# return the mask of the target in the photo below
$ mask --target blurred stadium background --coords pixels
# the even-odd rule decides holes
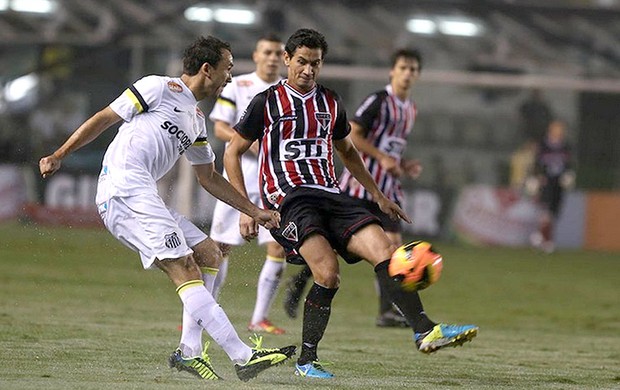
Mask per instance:
[[[257,38],[265,32],[276,32],[284,39],[299,27],[313,27],[326,35],[330,48],[320,82],[340,92],[350,113],[367,94],[386,85],[389,55],[395,48],[418,47],[424,55],[424,70],[413,94],[420,111],[407,154],[420,159],[425,169],[419,181],[405,183],[408,194],[407,208],[415,220],[408,233],[441,240],[459,239],[478,244],[523,246],[536,223],[536,202],[523,195],[519,183],[511,183],[511,158],[524,141],[519,108],[534,89],[539,89],[552,112],[567,121],[577,164],[577,188],[568,195],[556,232],[557,247],[620,251],[620,86],[620,0],[489,0],[297,1],[271,0],[212,2],[149,0],[0,0],[0,220],[28,219],[43,223],[77,226],[99,224],[92,200],[102,153],[115,132],[110,130],[100,139],[67,159],[61,172],[45,182],[38,178],[37,159],[53,151],[81,122],[115,98],[128,85],[144,74],[180,74],[180,52],[195,36],[211,34],[230,42],[235,56],[234,74],[252,71],[251,53]],[[182,164],[168,184],[182,189],[169,200],[201,224],[208,225],[214,200],[191,185],[192,176]],[[222,144],[210,137],[221,160]],[[213,101],[206,101],[202,109],[209,111]]]

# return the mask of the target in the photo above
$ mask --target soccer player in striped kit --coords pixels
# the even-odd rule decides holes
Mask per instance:
[[[400,219],[411,222],[401,208],[382,193],[366,168],[349,135],[350,129],[342,102],[336,93],[316,83],[328,47],[323,34],[311,29],[299,29],[285,43],[284,62],[288,69],[287,79],[259,94],[253,99],[241,120],[235,127],[236,132],[226,150],[224,161],[231,183],[242,193],[246,193],[240,161],[242,155],[256,140],[260,140],[260,184],[264,206],[280,211],[281,225],[271,230],[272,235],[287,251],[287,261],[294,263],[307,263],[312,271],[314,282],[305,300],[302,334],[302,350],[294,372],[302,377],[330,378],[334,375],[325,369],[318,358],[318,345],[324,334],[330,317],[331,303],[339,287],[339,264],[335,250],[350,264],[364,259],[374,267],[378,280],[390,294],[394,303],[406,316],[414,331],[413,337],[421,351],[430,352],[448,345],[461,344],[475,336],[478,328],[472,325],[460,326],[433,323],[425,314],[417,294],[403,291],[398,282],[390,278],[387,270],[391,254],[397,248],[385,233],[378,218],[352,198],[341,193],[335,173],[333,154],[337,153],[344,164],[371,195],[381,210],[395,220]],[[245,218],[240,227],[243,236],[252,237],[257,234],[257,223]]]
[[[358,108],[351,122],[351,139],[360,153],[366,167],[381,190],[388,198],[401,206],[403,199],[400,179],[404,176],[417,178],[423,169],[418,161],[403,158],[403,154],[406,149],[408,136],[412,130],[417,112],[415,104],[410,98],[411,91],[421,72],[422,62],[421,54],[417,50],[409,49],[399,49],[391,55],[390,81],[386,87],[369,95]],[[384,230],[392,242],[397,246],[402,245],[402,229],[400,220],[395,221],[381,211],[370,194],[346,167],[339,179],[341,191],[357,199],[381,220]],[[376,321],[377,326],[386,327],[407,327],[405,319],[392,305],[387,293],[378,284],[379,300],[379,315]],[[311,275],[306,268],[288,280],[285,304],[286,312],[290,315],[296,312],[295,305],[305,286],[305,280]]]

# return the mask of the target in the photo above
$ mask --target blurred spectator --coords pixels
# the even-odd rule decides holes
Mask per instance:
[[[566,124],[560,120],[554,120],[549,124],[546,136],[539,144],[535,160],[535,171],[536,177],[531,180],[530,189],[537,192],[540,205],[543,209],[540,218],[538,231],[531,236],[531,244],[549,253],[554,251],[553,233],[554,225],[561,208],[564,191],[573,187],[575,182],[575,174],[572,168],[572,156],[570,147],[566,139]]]

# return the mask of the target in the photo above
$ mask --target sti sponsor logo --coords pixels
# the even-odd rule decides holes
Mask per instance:
[[[164,121],[160,126],[163,130],[167,130],[170,135],[175,137],[179,142],[177,147],[179,154],[183,154],[188,147],[191,146],[192,142],[193,142],[184,130],[182,130],[176,125],[169,121]]]
[[[292,139],[283,141],[280,145],[280,155],[283,160],[318,159],[327,159],[328,151],[327,140],[320,138],[312,138],[310,139]]]

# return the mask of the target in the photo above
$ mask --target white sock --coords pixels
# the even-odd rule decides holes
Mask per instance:
[[[270,256],[267,256],[260,274],[257,286],[257,296],[254,311],[251,320],[251,324],[255,324],[260,322],[268,317],[269,310],[277,291],[281,278],[284,265],[284,259]]]
[[[193,280],[183,284],[177,288],[177,292],[183,303],[185,310],[197,324],[201,326],[211,337],[227,354],[233,362],[243,364],[247,362],[252,355],[252,351],[250,347],[243,343],[223,310],[210,293],[204,286],[203,280]]]
[[[183,312],[182,325],[182,332],[179,346],[184,357],[192,357],[201,356],[202,352],[202,327],[198,324],[196,322],[188,312],[184,308]],[[219,269],[208,267],[201,267],[203,281],[206,289],[210,292],[213,290],[213,285]]]
[[[219,296],[227,276],[229,260],[228,256],[224,256],[219,268],[216,279],[215,277],[212,293],[213,297],[219,302]]]

